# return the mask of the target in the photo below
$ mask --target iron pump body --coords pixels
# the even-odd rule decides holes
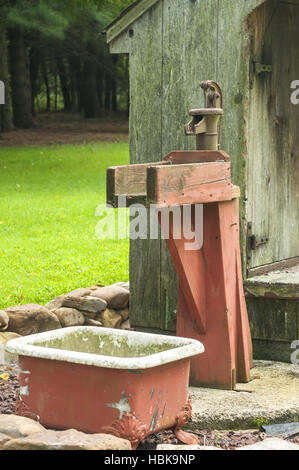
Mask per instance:
[[[185,126],[185,134],[189,136],[196,136],[196,146],[197,150],[220,150],[220,134],[223,111],[223,101],[221,89],[217,83],[213,81],[206,81],[201,83],[201,87],[204,91],[205,101],[205,107],[201,109],[193,109],[188,112],[192,116],[192,120]]]

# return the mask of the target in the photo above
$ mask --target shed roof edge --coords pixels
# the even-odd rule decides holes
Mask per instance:
[[[103,32],[106,34],[108,44],[117,37],[131,25],[135,21],[140,17],[153,6],[161,0],[137,0],[124,10],[121,13],[114,21],[107,26]]]

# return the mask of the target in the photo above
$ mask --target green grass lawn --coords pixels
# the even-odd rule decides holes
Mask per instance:
[[[110,166],[129,164],[129,146],[125,141],[114,143],[95,143],[83,145],[70,145],[45,147],[0,148],[0,310],[16,304],[32,303],[45,304],[56,296],[81,287],[87,287],[98,283],[107,285],[116,282],[128,280],[128,264],[129,244],[128,240],[100,240],[94,235],[99,219],[96,215],[97,206],[106,202],[106,169]]]

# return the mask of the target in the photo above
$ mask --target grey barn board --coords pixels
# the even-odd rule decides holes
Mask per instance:
[[[256,131],[248,133],[248,155],[256,158],[248,158],[248,220],[253,222],[252,230],[256,233],[269,238],[269,242],[252,252],[249,262],[250,268],[298,256],[299,224],[299,136],[298,132],[299,106],[291,104],[291,82],[299,79],[299,2],[268,2],[259,9],[259,14],[253,14],[251,20],[253,55],[259,60],[272,65],[272,72],[256,77],[250,93],[249,122],[248,129]],[[254,125],[259,115],[259,126]],[[258,182],[255,181],[258,173]]]
[[[224,95],[224,115],[220,147],[232,157],[233,184],[241,187],[240,209],[242,258],[245,278],[248,268],[299,256],[298,241],[299,226],[298,207],[299,170],[298,139],[294,122],[286,126],[284,117],[275,125],[269,119],[275,119],[275,106],[269,107],[276,90],[280,86],[278,72],[280,64],[286,69],[288,61],[287,54],[292,54],[294,64],[283,79],[279,100],[286,99],[291,79],[299,79],[298,39],[296,31],[299,16],[299,0],[291,2],[252,0],[141,0],[106,31],[111,53],[124,53],[130,55],[130,156],[132,164],[159,161],[172,150],[191,150],[195,148],[195,139],[184,136],[184,125],[188,120],[188,110],[203,106],[201,80],[214,79],[220,84]],[[131,287],[130,316],[133,326],[174,332],[176,327],[177,279],[164,240],[131,241],[130,256],[130,277]],[[252,220],[259,236],[269,232],[270,242],[253,253],[247,250],[247,223]],[[270,57],[274,73],[252,76],[252,59],[265,60]],[[274,175],[271,185],[265,183],[264,173]],[[293,149],[281,145],[288,137],[292,140]],[[284,224],[273,220],[279,209]],[[299,106],[291,111],[293,122],[298,116]],[[293,217],[292,235],[286,234],[292,229],[287,217]],[[255,120],[256,113],[261,112],[261,121]],[[275,50],[269,51],[276,32],[278,36],[272,44]],[[277,113],[286,114],[288,109],[279,109]],[[280,21],[287,22],[287,26],[280,26]],[[292,36],[295,40],[293,46],[289,42]],[[284,235],[290,241],[283,244]],[[275,134],[281,124],[282,130]],[[268,121],[265,116],[269,108]]]

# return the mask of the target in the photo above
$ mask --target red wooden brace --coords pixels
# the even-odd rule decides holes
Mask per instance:
[[[202,342],[205,347],[205,352],[191,360],[191,374],[190,379],[191,385],[232,390],[236,387],[236,382],[248,382],[250,378],[250,369],[252,365],[252,345],[242,280],[241,261],[239,238],[239,202],[238,197],[228,201],[207,204],[203,205],[203,248],[193,251],[186,251],[185,244],[191,241],[184,239],[182,226],[182,238],[178,240],[174,238],[176,218],[170,218],[170,237],[166,240],[179,280],[178,310],[177,319],[177,336],[193,338]],[[192,224],[195,228],[194,210],[192,216]]]

